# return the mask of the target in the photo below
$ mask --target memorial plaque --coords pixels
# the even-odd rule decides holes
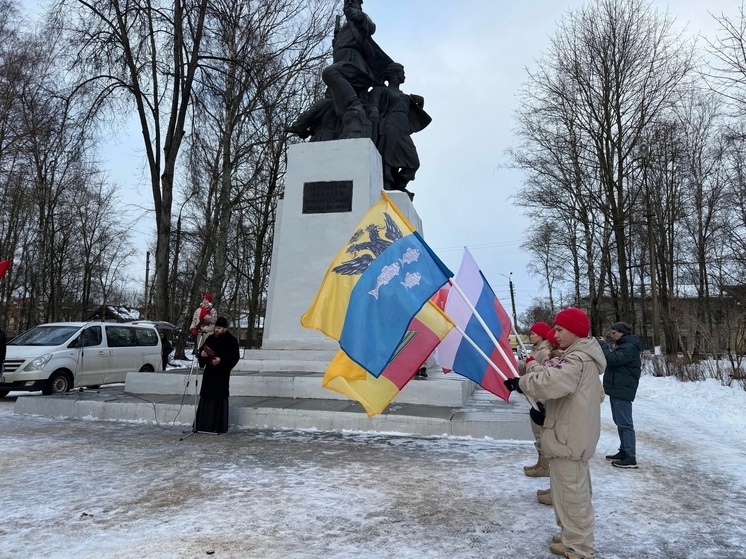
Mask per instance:
[[[352,181],[321,181],[319,182],[305,182],[303,188],[303,199],[302,214],[308,214],[352,212],[352,199],[353,185]]]

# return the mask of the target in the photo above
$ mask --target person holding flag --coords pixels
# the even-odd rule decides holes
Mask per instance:
[[[540,363],[544,363],[548,358],[551,349],[547,337],[550,327],[546,322],[541,321],[533,324],[530,329],[529,334],[529,340],[533,345],[530,355],[532,358]],[[528,466],[524,466],[524,474],[530,477],[549,477],[549,467],[548,460],[544,458],[541,452],[540,439],[542,426],[535,423],[532,418],[530,424],[535,440],[535,446],[538,455],[536,464]],[[519,361],[519,368],[521,374],[525,374],[525,361]]]
[[[557,523],[561,530],[550,545],[550,552],[572,559],[595,558],[594,538],[595,520],[592,502],[589,460],[594,455],[600,435],[600,375],[606,367],[606,359],[597,340],[590,337],[590,321],[587,314],[579,308],[569,307],[558,314],[553,322],[560,348],[565,350],[564,355],[543,365],[531,358],[527,360],[525,376],[503,381],[507,388],[546,402],[544,426],[541,437],[541,453],[549,459],[550,477],[550,489]]]
[[[552,327],[547,333],[546,338],[549,348],[549,354],[540,354],[540,358],[536,358],[540,363],[547,367],[552,366],[562,356],[563,352],[559,347],[558,341],[555,336],[556,330]],[[553,505],[550,488],[537,490],[537,500],[541,503],[549,506]],[[534,423],[532,417],[532,428],[535,424],[537,430],[533,433],[538,434],[540,444],[541,431],[543,430],[543,421],[539,424]],[[545,411],[544,402],[541,402],[542,419]],[[524,372],[525,374],[525,365]]]

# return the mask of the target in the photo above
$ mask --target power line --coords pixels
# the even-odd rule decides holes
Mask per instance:
[[[508,241],[500,243],[492,243],[476,245],[467,245],[470,250],[482,250],[486,249],[513,246],[518,245],[523,242],[520,239],[515,241]],[[452,251],[463,250],[464,246],[462,246],[439,248],[432,248],[437,252],[447,252]]]

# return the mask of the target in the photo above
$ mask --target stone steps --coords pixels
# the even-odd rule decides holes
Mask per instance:
[[[315,429],[324,431],[347,430],[385,432],[429,436],[469,436],[477,438],[489,437],[500,440],[533,440],[529,425],[527,406],[518,401],[506,404],[490,395],[484,396],[479,390],[464,407],[437,406],[399,403],[395,400],[382,414],[369,418],[358,403],[348,400],[237,396],[230,399],[230,428],[281,429]],[[194,396],[189,394],[128,394],[122,385],[113,385],[94,390],[75,391],[60,395],[46,396],[33,395],[17,397],[14,413],[93,420],[130,421],[157,423],[161,426],[181,425],[185,431],[190,431],[194,418]]]
[[[234,369],[231,375],[230,386],[231,397],[241,397],[248,396],[302,399],[342,400],[348,401],[347,397],[322,387],[322,373],[296,372],[249,372]],[[413,380],[406,385],[396,398],[396,403],[459,407],[465,404],[476,386],[473,382],[457,375],[445,375],[441,373],[432,373],[427,379]],[[129,373],[126,378],[125,391],[134,394],[194,394],[194,383],[196,372],[191,372],[187,369],[172,369],[164,372],[144,373]]]

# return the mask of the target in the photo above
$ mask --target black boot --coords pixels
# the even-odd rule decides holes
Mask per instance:
[[[616,454],[612,455],[606,455],[606,459],[611,461],[612,460],[620,460],[626,457],[626,452],[620,449]]]

